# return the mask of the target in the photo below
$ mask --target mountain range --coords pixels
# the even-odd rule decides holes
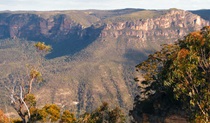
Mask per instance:
[[[205,26],[210,25],[210,10],[202,10],[186,11],[177,9],[161,10],[129,9],[123,9],[119,10],[80,10],[58,11],[0,11],[0,82],[1,98],[0,103],[2,108],[6,109],[9,103],[8,94],[4,86],[12,86],[17,82],[21,82],[24,78],[27,71],[27,65],[42,65],[39,68],[44,77],[44,81],[34,85],[35,88],[33,92],[36,96],[38,106],[42,106],[47,103],[55,103],[80,115],[86,111],[91,111],[101,104],[101,102],[108,102],[112,106],[118,106],[127,111],[132,108],[134,96],[138,91],[137,86],[139,85],[133,81],[135,74],[135,65],[146,59],[149,54],[159,49],[162,44],[166,44],[173,43],[187,34],[192,31],[198,30]],[[42,57],[39,52],[35,50],[33,43],[40,41],[52,46],[53,50],[49,53]]]

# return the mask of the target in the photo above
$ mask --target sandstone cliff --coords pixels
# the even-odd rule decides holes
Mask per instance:
[[[144,42],[149,40],[151,42],[165,42],[167,40],[172,42],[178,38],[182,37],[190,31],[194,30],[198,30],[204,26],[209,25],[209,21],[204,20],[199,16],[195,15],[190,12],[176,9],[170,9],[172,10],[167,10],[161,15],[156,17],[150,18],[150,16],[141,18],[141,13],[138,14],[139,19],[128,20],[116,22],[102,23],[103,19],[97,17],[97,10],[95,13],[90,11],[86,12],[82,12],[85,13],[85,23],[77,18],[71,16],[74,11],[69,13],[55,12],[29,13],[25,12],[13,13],[4,13],[0,14],[0,38],[24,38],[29,40],[42,41],[49,41],[53,42],[60,41],[65,41],[69,39],[74,36],[77,36],[81,38],[89,36],[93,36],[95,34],[91,34],[91,31],[97,28],[102,28],[102,31],[100,33],[100,37],[104,38],[105,37],[117,38],[120,36],[129,36],[135,38],[136,41],[140,42]],[[91,20],[87,18],[93,18]],[[46,14],[47,16],[42,16]]]
[[[200,29],[204,26],[209,25],[209,21],[203,20],[200,16],[192,14],[191,12],[180,10],[170,10],[165,14],[154,18],[140,19],[132,21],[118,22],[119,23],[114,22],[110,24],[106,24],[105,28],[101,35],[101,37],[112,36],[110,37],[117,38],[122,35],[134,37],[138,38],[136,40],[140,42],[148,41],[152,42],[156,42],[158,43],[167,41],[167,43],[169,43],[173,42],[177,39],[182,37],[191,31]]]
[[[155,10],[145,12],[144,10],[131,10],[103,11],[91,10],[83,11],[37,12],[14,12],[0,13],[0,39],[12,38],[12,43],[6,43],[2,41],[0,56],[5,59],[1,65],[0,71],[6,71],[6,73],[0,72],[3,77],[7,77],[18,68],[21,63],[31,62],[36,55],[31,51],[27,51],[29,46],[32,47],[30,43],[24,43],[24,41],[15,41],[22,39],[33,41],[43,41],[53,46],[53,51],[47,57],[49,61],[43,61],[45,68],[46,82],[37,87],[36,95],[38,100],[38,104],[51,103],[56,103],[66,108],[70,108],[77,113],[82,113],[84,110],[89,111],[100,105],[102,101],[106,101],[114,105],[118,105],[127,111],[132,108],[133,99],[137,90],[136,85],[133,81],[134,66],[146,58],[148,54],[160,48],[160,44],[169,43],[174,43],[177,39],[182,37],[191,31],[198,30],[204,26],[209,25],[209,21],[203,19],[199,16],[186,11],[172,9],[174,10],[164,10],[160,12]],[[24,45],[24,48],[9,48],[15,45],[13,43],[18,42],[20,47]],[[27,60],[19,58],[18,56],[26,55],[30,56]],[[12,59],[7,60],[6,55],[14,57]],[[2,66],[5,60],[7,63],[7,68]],[[2,51],[8,49],[7,53]]]

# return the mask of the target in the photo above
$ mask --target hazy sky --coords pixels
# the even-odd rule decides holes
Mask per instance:
[[[95,9],[113,9],[132,8],[136,8],[155,9],[162,9],[177,8],[186,10],[205,9],[210,9],[210,0],[0,0],[0,10],[74,10]]]

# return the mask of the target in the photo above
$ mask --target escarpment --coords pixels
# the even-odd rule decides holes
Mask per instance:
[[[167,43],[171,43],[182,37],[191,31],[200,29],[204,26],[209,25],[209,21],[202,19],[200,16],[192,14],[191,12],[180,10],[170,10],[165,14],[154,18],[140,19],[131,21],[121,22],[116,23],[114,22],[110,24],[106,24],[105,28],[102,33],[101,36],[102,37],[110,36],[114,38],[117,38],[122,35],[127,36],[133,37],[137,41],[143,42],[148,41],[156,43],[161,43],[159,42]]]
[[[100,10],[66,11],[34,12],[0,12],[0,53],[1,59],[0,76],[0,80],[11,77],[14,71],[18,71],[20,67],[31,62],[37,62],[33,58],[37,58],[37,54],[32,50],[33,42],[41,41],[52,46],[52,52],[46,56],[47,60],[41,61],[45,69],[44,73],[46,80],[37,87],[35,92],[38,102],[37,104],[54,103],[58,104],[67,109],[69,108],[76,113],[93,110],[104,101],[108,102],[115,106],[118,105],[126,111],[132,108],[134,95],[137,91],[137,84],[133,82],[135,65],[147,58],[148,54],[160,48],[160,44],[173,43],[180,38],[192,31],[200,29],[204,26],[209,25],[209,21],[204,19],[199,16],[187,11],[179,10],[150,10],[136,9],[132,10],[124,9],[126,10],[105,11]],[[2,108],[5,103],[0,101]],[[5,83],[0,82],[3,88]],[[5,97],[1,97],[2,100],[6,100]]]

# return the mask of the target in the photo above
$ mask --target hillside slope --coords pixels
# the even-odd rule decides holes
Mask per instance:
[[[157,11],[158,10],[126,9],[122,10],[108,11],[97,10],[75,11],[62,11],[40,12],[14,12],[0,13],[0,44],[0,64],[1,88],[4,88],[4,85],[12,85],[9,82],[13,80],[19,73],[24,74],[25,63],[37,63],[39,56],[33,47],[33,43],[37,41],[42,41],[53,46],[53,51],[46,56],[46,60],[42,59],[43,66],[42,71],[45,76],[45,81],[36,86],[35,94],[38,100],[39,106],[49,103],[56,103],[60,105],[64,108],[69,108],[73,111],[79,113],[86,111],[90,111],[100,105],[102,101],[107,101],[113,106],[119,105],[127,111],[131,109],[137,85],[133,82],[134,70],[135,65],[145,59],[148,54],[160,48],[160,45],[166,43],[172,43],[186,34],[191,31],[198,30],[204,26],[209,25],[209,21],[202,19],[201,17],[186,11],[174,9]],[[1,94],[1,106],[3,107],[7,97]]]

